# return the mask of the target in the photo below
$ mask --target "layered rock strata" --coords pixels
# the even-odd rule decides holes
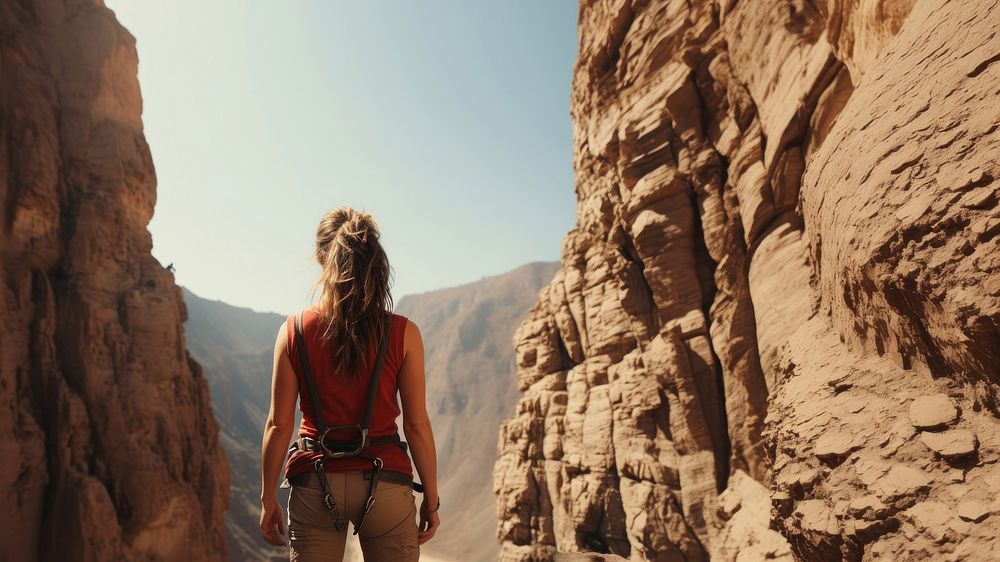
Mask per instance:
[[[572,95],[578,224],[565,238],[561,268],[515,336],[521,397],[516,414],[501,427],[495,476],[502,560],[545,560],[558,551],[612,553],[640,560],[803,560],[920,559],[988,560],[997,545],[1000,480],[1000,375],[1000,208],[998,204],[1000,89],[999,3],[935,0],[703,2],[605,0],[582,2]]]
[[[151,255],[151,240],[147,228],[155,201],[155,177],[150,153],[143,136],[134,40],[100,1],[38,0],[0,3],[0,180],[3,226],[0,241],[0,316],[5,321],[0,350],[0,484],[5,508],[0,516],[0,559],[79,561],[130,560],[221,560],[227,558],[223,522],[229,479],[205,380],[185,349],[182,323],[187,312],[172,276]]]

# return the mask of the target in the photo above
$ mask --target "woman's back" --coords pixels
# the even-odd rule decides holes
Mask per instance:
[[[327,426],[358,424],[363,418],[373,374],[373,367],[378,350],[373,342],[359,372],[351,374],[341,373],[337,367],[328,341],[323,338],[325,321],[313,308],[302,311],[302,330],[309,363],[313,373]],[[369,434],[372,439],[391,436],[399,432],[396,420],[400,414],[398,398],[398,378],[404,357],[404,337],[408,319],[393,313],[390,325],[386,354],[376,399],[373,405]],[[294,334],[294,316],[287,320],[288,357],[294,369],[301,397],[300,406],[303,415],[298,434],[314,439],[318,437],[316,420],[308,387],[303,377]],[[384,464],[384,470],[399,472],[412,476],[410,461],[403,446],[393,443],[372,447],[365,454],[380,457]],[[322,456],[319,452],[297,451],[288,459],[286,478],[312,469],[314,461]],[[325,465],[327,473],[370,469],[371,463],[361,458],[352,457],[341,459],[330,459]],[[359,436],[355,431],[346,430],[341,432],[331,431],[328,435],[329,440],[356,441]]]
[[[315,258],[323,270],[315,285],[323,291],[316,306],[288,319],[276,336],[269,412],[262,443],[260,535],[272,545],[282,545],[284,518],[277,500],[276,482],[283,464],[290,491],[288,511],[290,558],[299,562],[342,560],[348,524],[352,522],[367,560],[417,561],[420,544],[432,538],[439,524],[436,457],[432,428],[426,409],[423,345],[418,328],[404,317],[392,314],[391,271],[374,218],[369,214],[341,206],[324,215],[317,230]],[[413,482],[407,447],[399,438],[396,420],[400,413],[421,484]],[[298,439],[288,447],[293,435],[296,401],[303,414]],[[417,524],[414,491],[424,493]],[[378,385],[372,386],[374,368],[380,364]],[[368,419],[366,413],[372,389],[376,390]],[[353,427],[341,433],[339,425]]]

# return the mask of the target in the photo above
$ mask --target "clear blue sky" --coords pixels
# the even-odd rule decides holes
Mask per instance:
[[[307,304],[308,289],[320,269],[311,260],[316,225],[326,209],[345,204],[372,211],[382,226],[385,245],[396,274],[394,297],[469,282],[537,260],[558,260],[562,238],[574,221],[569,93],[576,43],[576,0],[469,1],[195,0],[107,0],[137,41],[145,129],[158,174],[158,201],[151,225],[155,255],[164,265],[175,263],[177,281],[202,296],[260,310],[290,313]]]

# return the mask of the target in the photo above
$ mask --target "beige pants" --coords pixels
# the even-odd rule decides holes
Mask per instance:
[[[377,486],[375,502],[359,534],[360,543],[366,562],[416,562],[419,558],[414,492],[411,487],[382,480]],[[291,562],[319,562],[342,561],[348,532],[353,532],[353,525],[342,531],[336,530],[330,513],[323,504],[323,491],[317,487],[291,486],[287,512]],[[368,493],[369,481],[365,480],[361,472],[327,473],[329,485],[341,517],[358,525]]]

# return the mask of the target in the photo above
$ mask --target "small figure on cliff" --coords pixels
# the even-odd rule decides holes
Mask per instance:
[[[170,263],[166,268],[168,272],[173,273],[176,271],[173,263]]]

